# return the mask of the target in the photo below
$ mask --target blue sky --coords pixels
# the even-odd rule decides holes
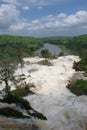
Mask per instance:
[[[76,35],[85,34],[87,33],[87,0],[1,0],[0,3],[0,34],[10,34],[14,35],[33,36],[38,37],[53,36],[57,36],[61,35],[68,36]]]

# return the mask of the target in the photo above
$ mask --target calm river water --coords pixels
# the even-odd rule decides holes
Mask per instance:
[[[44,43],[44,47],[40,49],[37,51],[36,50],[36,55],[37,53],[40,57],[41,53],[41,50],[46,49],[48,49],[51,54],[54,55],[55,54],[56,55],[60,53],[61,52],[61,48],[60,48],[56,45],[51,44],[47,43]]]

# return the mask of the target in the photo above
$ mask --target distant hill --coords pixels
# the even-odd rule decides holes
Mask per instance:
[[[19,36],[5,35],[0,35],[0,50],[2,54],[4,49],[4,52],[6,49],[9,54],[10,50],[13,56],[13,53],[16,53],[16,51],[22,51],[23,56],[30,56],[34,55],[34,52],[38,49],[43,46],[42,42],[39,38],[31,37]]]
[[[49,37],[45,37],[40,39],[45,43],[58,44],[65,42],[66,42],[72,39],[72,37],[60,36],[51,36]]]
[[[10,43],[38,43],[39,42],[40,43],[41,42],[39,38],[31,37],[19,36],[5,35],[0,35],[0,44],[4,44],[9,42]]]
[[[70,37],[62,36],[53,36],[41,38],[30,37],[26,36],[28,37],[24,36],[20,36],[4,35],[0,35],[0,42],[1,46],[3,44],[7,44],[7,45],[11,44],[11,45],[15,44],[19,44],[26,45],[29,47],[33,48],[37,48],[36,49],[41,47],[44,45],[41,43],[49,43],[59,45],[64,46],[72,51],[72,53],[76,54],[83,55],[83,51],[87,51],[87,34],[83,35]]]
[[[43,43],[47,42],[52,43],[57,43],[55,44],[60,43],[66,43],[66,41],[68,41],[77,40],[75,41],[79,40],[83,42],[86,42],[87,40],[87,34],[84,35],[82,35],[73,37],[69,36],[71,37],[65,36],[52,36],[40,38],[33,37],[27,36],[20,36],[6,35],[0,35],[0,44],[6,43],[10,42],[9,43],[13,42],[12,43],[18,42],[16,43],[21,43],[19,42],[24,43]]]

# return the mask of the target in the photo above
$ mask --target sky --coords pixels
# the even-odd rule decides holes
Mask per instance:
[[[38,37],[55,36],[72,36],[84,34],[87,34],[87,0],[0,0],[0,34],[9,34],[13,35],[30,36]]]

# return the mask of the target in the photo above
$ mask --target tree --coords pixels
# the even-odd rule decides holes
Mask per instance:
[[[45,58],[52,58],[52,54],[50,53],[48,49],[43,49],[45,50],[41,50],[41,56]]]
[[[15,56],[18,62],[19,64],[20,62],[21,73],[23,76],[23,71],[24,63],[23,59],[24,55],[24,47],[21,47],[23,46],[18,43],[18,45],[15,45]]]
[[[13,76],[15,69],[15,67],[12,61],[13,60],[11,56],[10,56],[7,48],[3,49],[0,51],[0,80],[4,82],[5,84],[5,89],[7,93],[10,91],[10,88],[9,81],[13,82],[12,81],[14,80],[14,76]]]
[[[6,64],[7,63],[2,63],[2,65],[0,65],[0,80],[4,82],[5,84],[5,88],[6,92],[9,92],[10,88],[9,81],[11,81],[15,78],[13,76],[14,72],[14,68],[13,64],[8,63]]]

